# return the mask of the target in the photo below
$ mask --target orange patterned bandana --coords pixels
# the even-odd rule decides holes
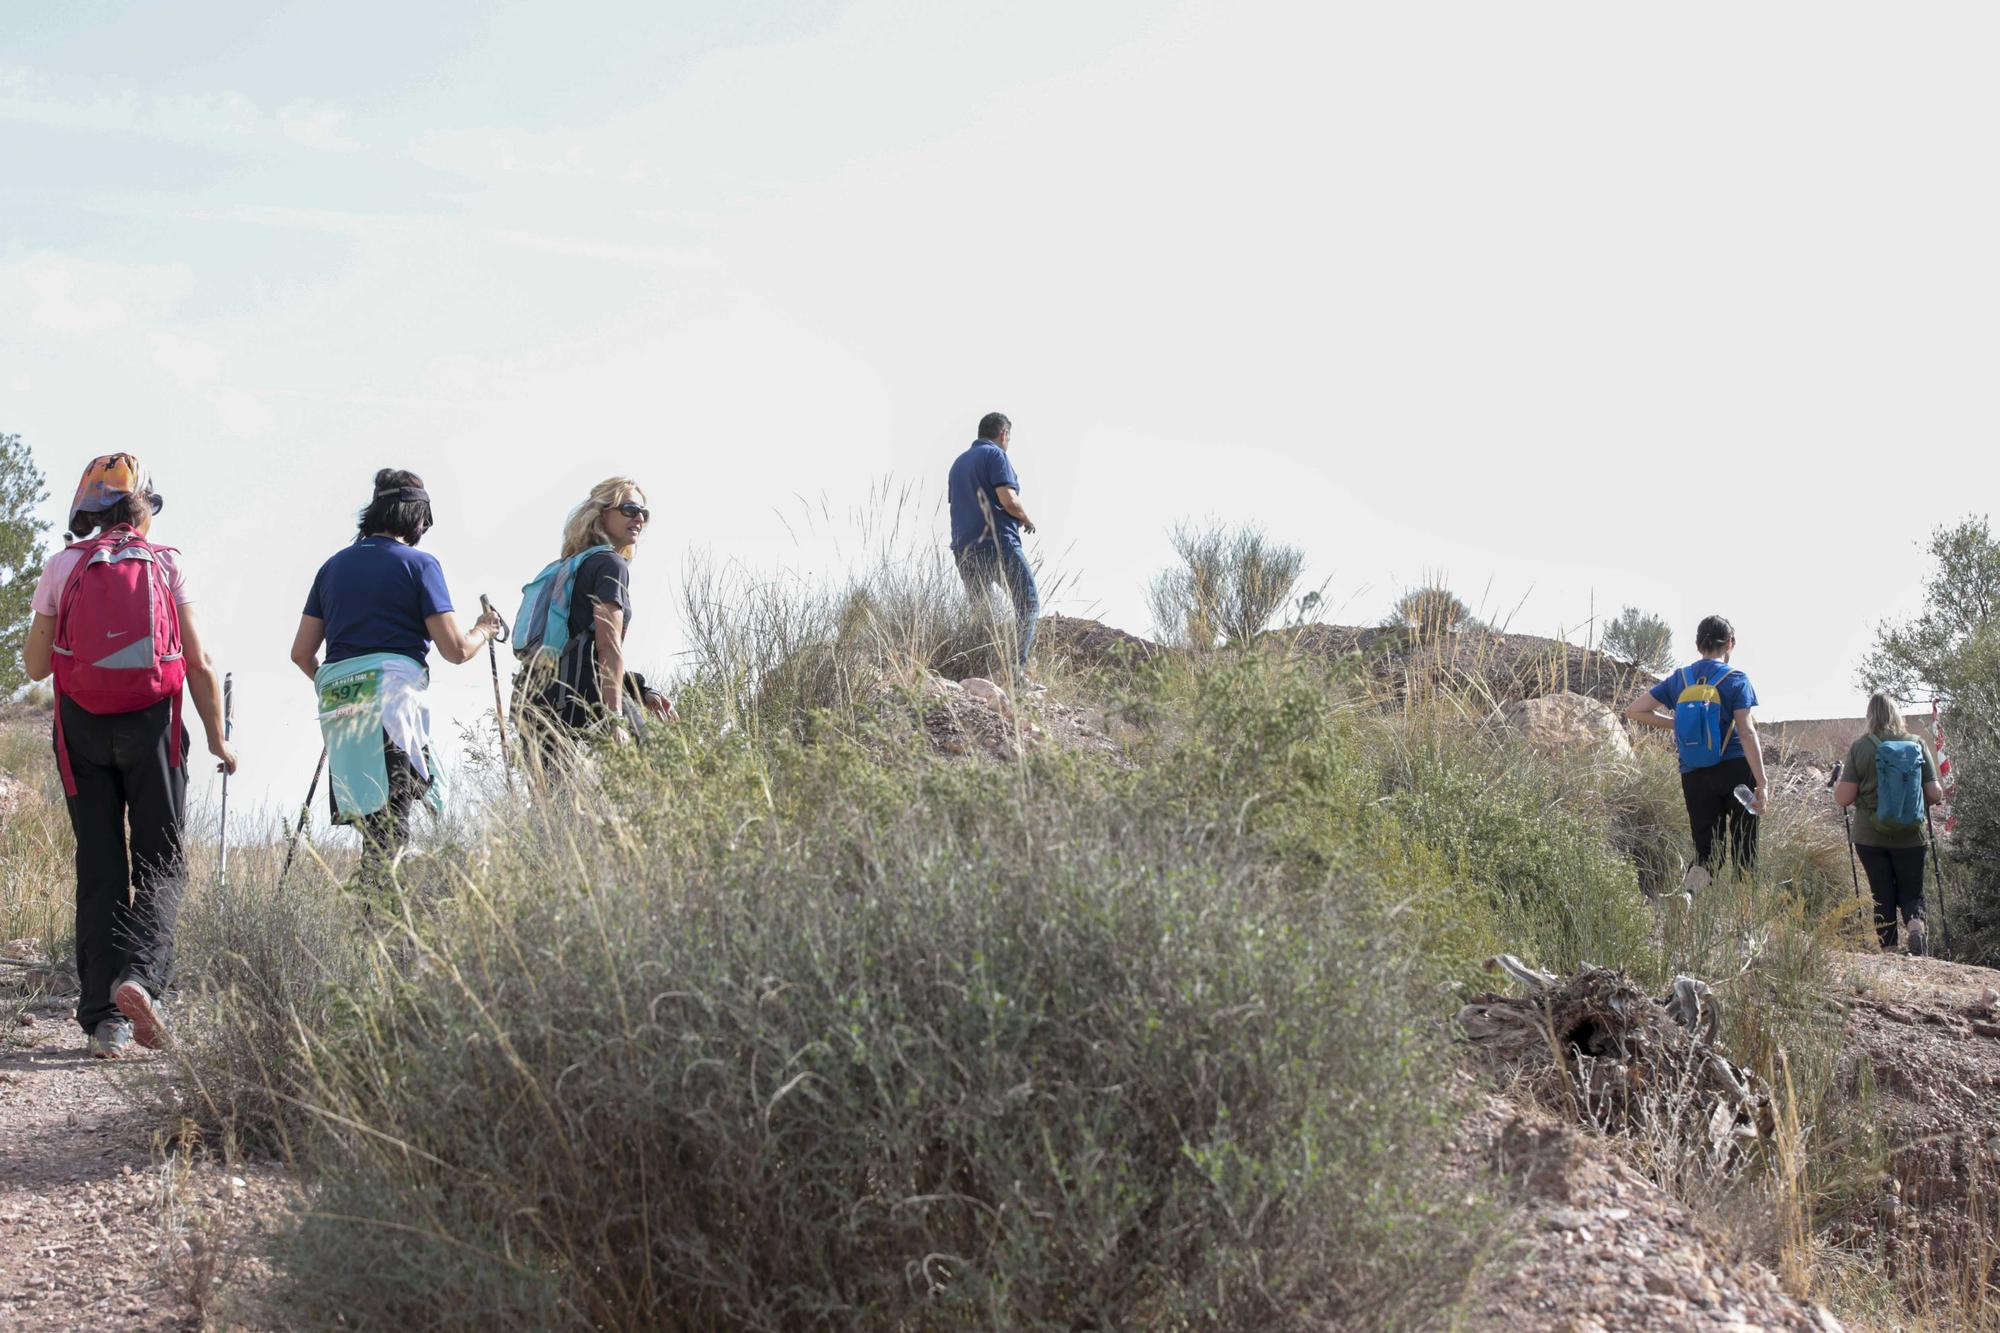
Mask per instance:
[[[94,459],[85,469],[70,508],[70,514],[101,512],[132,495],[151,495],[151,479],[141,468],[135,456],[128,453],[117,453]],[[156,500],[152,507],[157,514],[159,506]]]

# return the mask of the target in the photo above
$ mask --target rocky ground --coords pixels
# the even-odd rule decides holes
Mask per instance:
[[[1460,1128],[1456,1150],[1462,1171],[1496,1173],[1520,1209],[1506,1232],[1513,1242],[1476,1286],[1460,1326],[1483,1328],[1790,1330],[1825,1333],[1840,1326],[1831,1313],[1788,1294],[1773,1271],[1749,1258],[1745,1240],[1705,1225],[1661,1183],[1676,1171],[1683,1192],[1736,1182],[1760,1144],[1782,1147],[1771,1091],[1755,1073],[1731,1062],[1721,1042],[1721,1001],[1705,983],[1683,977],[1666,996],[1652,996],[1619,972],[1586,966],[1563,978],[1538,971],[1508,957],[1493,968],[1506,989],[1470,997],[1455,1018],[1471,1070],[1497,1082]]]
[[[1824,1305],[1789,1295],[1776,1272],[1748,1255],[1772,1252],[1770,1208],[1753,1206],[1738,1227],[1715,1222],[1727,1209],[1697,1216],[1639,1168],[1648,1147],[1628,1134],[1602,1134],[1552,1110],[1548,1071],[1511,1066],[1499,1071],[1514,1081],[1480,1092],[1453,1148],[1461,1171],[1498,1173],[1520,1205],[1501,1253],[1474,1284],[1452,1327],[1483,1329],[1791,1329],[1825,1333],[1842,1325]],[[1840,958],[1841,990],[1827,999],[1846,1015],[1845,1059],[1866,1115],[1878,1127],[1884,1170],[1866,1197],[1820,1201],[1817,1244],[1871,1259],[1887,1285],[1869,1294],[1851,1327],[1890,1330],[1960,1326],[1925,1314],[1978,1286],[2000,1253],[2000,972],[1928,958],[1863,952]],[[1487,1006],[1468,1006],[1476,1035]],[[1493,1059],[1483,1052],[1474,1064],[1495,1071]],[[1547,1009],[1560,1022],[1560,1003]]]
[[[177,1123],[155,1103],[154,1055],[111,1063],[88,1058],[81,1031],[70,1018],[74,996],[35,999],[18,995],[4,1008],[9,1028],[0,1035],[0,1326],[10,1330],[179,1330],[215,1326],[275,1326],[256,1314],[256,1292],[268,1275],[255,1243],[261,1226],[282,1212],[288,1191],[282,1171],[274,1165],[226,1164],[199,1143],[177,1139]]]
[[[1515,1190],[1521,1210],[1508,1229],[1513,1241],[1476,1282],[1451,1326],[1469,1330],[1560,1330],[1564,1333],[1612,1333],[1619,1330],[1702,1330],[1711,1333],[1749,1333],[1753,1329],[1835,1333],[1842,1324],[1825,1309],[1787,1296],[1776,1274],[1757,1262],[1736,1257],[1738,1244],[1701,1222],[1618,1152],[1534,1106],[1488,1094],[1462,1127],[1457,1150],[1467,1170],[1496,1170]]]
[[[1872,1113],[1887,1148],[1887,1165],[1872,1209],[1858,1211],[1851,1221],[1849,1244],[1877,1247],[1890,1273],[1956,1277],[1969,1265],[1989,1267],[2000,1250],[2000,972],[1928,958],[1868,954],[1846,959],[1846,1058],[1865,1064],[1874,1089]]]
[[[932,674],[925,679],[923,723],[926,735],[937,753],[950,756],[982,755],[1010,763],[1030,751],[1049,747],[1116,756],[1120,747],[1106,734],[1107,720],[1100,710],[1071,707],[1042,693],[1010,691],[988,679],[975,676],[956,682]]]

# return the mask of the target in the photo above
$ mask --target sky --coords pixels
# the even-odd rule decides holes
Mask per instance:
[[[556,552],[563,515],[605,475],[637,477],[656,515],[635,567],[631,658],[665,676],[680,662],[679,589],[692,559],[831,573],[848,519],[884,488],[908,487],[942,541],[943,471],[987,410],[1006,411],[1052,609],[1147,631],[1144,591],[1181,520],[1251,523],[1302,548],[1331,620],[1375,621],[1406,587],[1437,575],[1512,630],[1577,638],[1629,602],[1669,618],[1684,656],[1702,614],[1728,614],[1768,718],[1859,715],[1855,665],[1880,623],[1919,608],[1928,533],[1992,505],[2000,202],[1990,163],[2000,92],[1987,70],[2000,22],[1991,6],[1463,4],[805,1],[760,4],[212,3],[163,7],[80,1],[0,8],[0,429],[22,435],[48,474],[52,525],[90,456],[135,450],[168,500],[154,536],[183,550],[206,640],[236,680],[242,771],[232,801],[295,807],[318,753],[311,689],[286,658],[312,572],[348,538],[378,466],[418,470],[436,497],[435,551],[459,605],[502,604]],[[434,664],[433,706],[445,736],[493,707],[487,666]]]

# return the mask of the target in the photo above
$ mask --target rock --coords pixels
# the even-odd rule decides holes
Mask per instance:
[[[1644,1288],[1650,1294],[1662,1296],[1676,1294],[1678,1289],[1676,1282],[1670,1275],[1659,1272],[1649,1272],[1644,1277]]]
[[[1563,692],[1507,704],[1498,713],[1501,724],[1519,733],[1531,746],[1546,753],[1584,758],[1629,758],[1634,750],[1621,722],[1609,707],[1598,700],[1571,692]]]
[[[1574,1208],[1563,1207],[1554,1209],[1543,1216],[1542,1224],[1546,1229],[1566,1231],[1579,1231],[1588,1226],[1591,1220],[1588,1214]]]
[[[982,677],[970,677],[958,683],[966,696],[988,706],[1004,717],[1012,717],[1012,704],[1004,690],[992,681]]]

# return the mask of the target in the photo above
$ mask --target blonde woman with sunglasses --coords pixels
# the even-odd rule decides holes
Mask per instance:
[[[571,512],[565,524],[560,562],[566,565],[556,585],[557,602],[550,616],[556,631],[545,635],[517,680],[516,707],[524,740],[544,764],[564,756],[585,733],[600,732],[621,740],[642,729],[647,714],[663,722],[676,718],[671,700],[627,668],[623,645],[633,617],[629,569],[652,517],[643,490],[631,478],[613,477],[598,484]]]

